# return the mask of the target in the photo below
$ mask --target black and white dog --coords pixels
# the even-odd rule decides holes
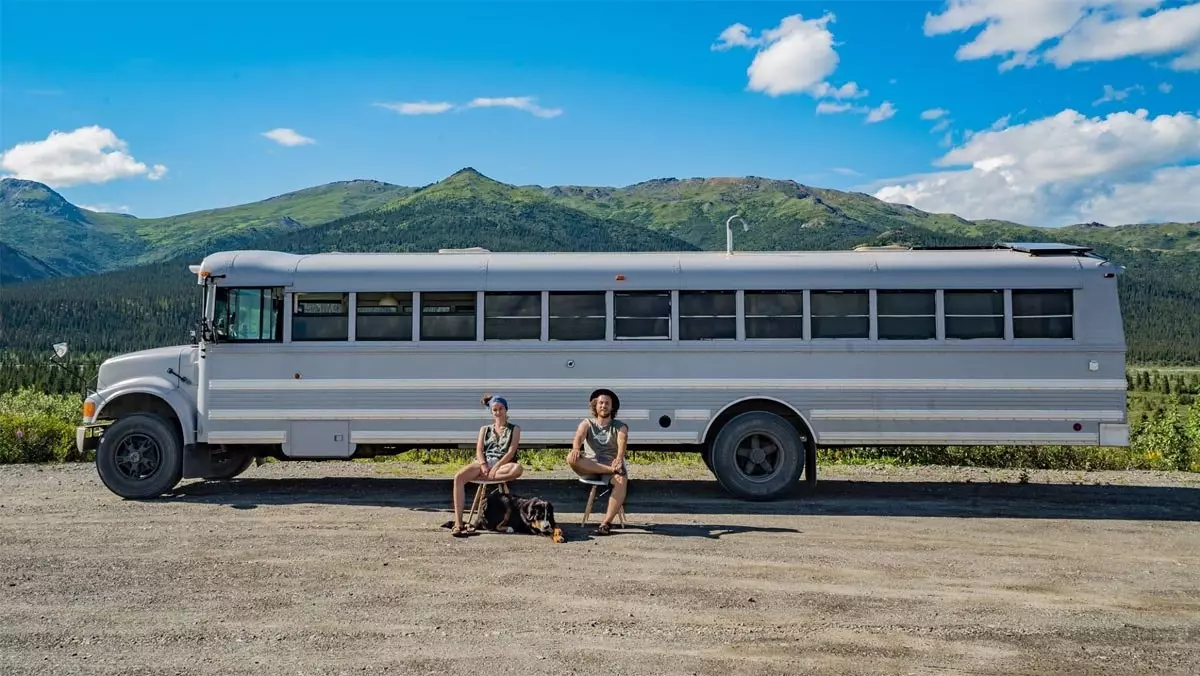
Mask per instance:
[[[555,543],[566,542],[565,534],[556,523],[553,504],[541,497],[524,497],[497,491],[488,495],[483,509],[471,525],[478,530],[487,529],[491,531],[549,536]],[[454,524],[451,520],[442,526],[449,529]]]

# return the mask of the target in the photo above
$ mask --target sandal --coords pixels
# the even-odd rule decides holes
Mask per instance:
[[[462,538],[474,533],[475,529],[469,525],[462,526],[451,526],[451,536]]]
[[[611,523],[600,523],[595,532],[595,534],[601,536],[607,536],[611,534]]]

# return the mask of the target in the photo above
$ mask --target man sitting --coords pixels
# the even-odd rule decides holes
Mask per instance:
[[[568,464],[577,474],[587,477],[610,475],[612,488],[606,514],[596,530],[596,535],[610,535],[612,521],[619,514],[627,492],[628,480],[625,459],[628,437],[628,426],[615,418],[620,404],[617,394],[604,388],[594,391],[589,398],[589,408],[591,416],[581,421],[575,433],[571,451],[567,457]]]

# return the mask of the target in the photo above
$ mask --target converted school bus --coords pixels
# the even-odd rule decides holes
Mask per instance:
[[[630,426],[630,448],[698,451],[726,490],[747,499],[783,496],[802,477],[814,483],[816,447],[914,445],[1127,445],[1124,337],[1117,290],[1118,267],[1085,248],[1053,244],[1007,244],[989,248],[933,249],[864,248],[841,252],[495,253],[474,249],[422,254],[292,254],[264,251],[215,252],[193,267],[204,296],[204,314],[196,343],[114,357],[99,368],[97,392],[87,399],[79,448],[98,448],[97,467],[108,488],[126,497],[162,494],[184,477],[226,478],[244,471],[257,455],[288,459],[342,459],[417,448],[471,446],[490,413],[478,403],[483,392],[505,393],[525,446],[567,447],[593,388],[608,387],[622,398],[618,417]]]

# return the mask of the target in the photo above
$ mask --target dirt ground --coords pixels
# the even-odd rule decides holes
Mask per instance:
[[[184,482],[174,495],[148,502],[123,501],[104,489],[91,465],[0,467],[0,674],[617,674],[1200,673],[1200,476],[1141,472],[1033,472],[1027,485],[1010,471],[939,468],[824,468],[820,486],[778,503],[747,503],[728,498],[711,477],[690,470],[634,466],[629,529],[598,538],[579,526],[586,488],[559,474],[534,473],[514,484],[514,492],[551,498],[571,540],[561,545],[535,536],[488,534],[455,540],[439,525],[448,518],[449,482],[393,463],[268,463],[229,483]]]

